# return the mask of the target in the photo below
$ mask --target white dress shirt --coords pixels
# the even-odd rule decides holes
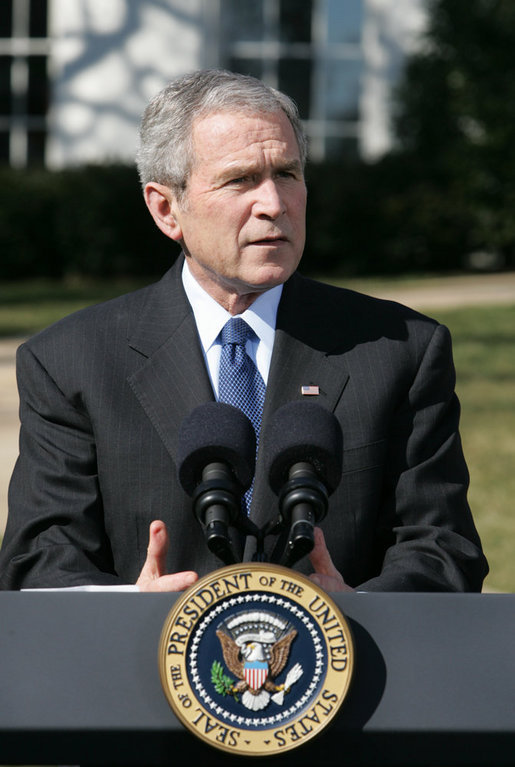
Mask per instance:
[[[182,275],[183,284],[188,300],[192,307],[206,364],[215,395],[218,399],[218,380],[221,345],[218,337],[223,327],[232,316],[202,288],[190,272],[187,260],[185,260]],[[266,386],[268,377],[275,335],[276,317],[283,286],[279,285],[266,291],[258,296],[249,308],[239,315],[254,331],[258,339],[247,341],[246,350],[255,363]]]

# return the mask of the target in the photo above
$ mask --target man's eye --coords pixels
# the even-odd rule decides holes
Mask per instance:
[[[278,171],[277,176],[280,178],[295,179],[296,177],[296,173],[290,170],[288,170]]]
[[[247,175],[243,175],[243,176],[234,177],[227,182],[232,185],[239,185],[244,184],[249,182],[250,178],[251,177]]]

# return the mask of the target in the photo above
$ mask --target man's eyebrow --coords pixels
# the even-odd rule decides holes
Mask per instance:
[[[302,165],[299,159],[293,159],[292,160],[281,162],[274,166],[276,170],[287,171],[291,171],[298,172],[302,173]]]
[[[247,163],[237,163],[227,166],[220,171],[219,177],[223,179],[228,178],[242,176],[251,175],[262,170],[262,164],[250,161]],[[274,172],[286,172],[290,171],[302,174],[302,163],[297,159],[272,162],[271,166]]]
[[[231,177],[251,174],[257,171],[260,167],[257,163],[253,162],[249,162],[247,163],[237,163],[231,164],[225,167],[221,170],[219,175],[222,177]]]

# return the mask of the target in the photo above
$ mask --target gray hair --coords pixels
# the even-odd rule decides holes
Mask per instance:
[[[194,152],[192,138],[192,128],[194,120],[214,112],[225,111],[238,111],[246,113],[276,113],[282,110],[290,121],[298,143],[301,162],[304,167],[307,154],[307,142],[296,105],[289,97],[253,77],[223,70],[200,70],[172,81],[151,100],[143,115],[140,131],[140,145],[136,161],[142,186],[153,181],[170,187],[180,200],[184,193],[194,162]]]

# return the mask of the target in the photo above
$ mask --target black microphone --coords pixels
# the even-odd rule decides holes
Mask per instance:
[[[285,404],[275,412],[263,436],[263,450],[271,488],[279,497],[279,507],[282,526],[289,526],[289,534],[280,564],[290,566],[312,550],[314,543],[314,525],[323,519],[327,513],[328,497],[336,488],[340,482],[342,466],[343,439],[340,424],[332,413],[316,403],[298,401]]]
[[[233,551],[227,527],[232,524],[244,525],[241,512],[241,498],[246,489],[250,486],[254,475],[256,446],[254,430],[250,421],[241,410],[225,403],[209,402],[196,408],[182,422],[179,436],[177,458],[179,480],[186,493],[193,499],[194,513],[203,527],[208,548],[226,564],[232,564],[238,562]]]

